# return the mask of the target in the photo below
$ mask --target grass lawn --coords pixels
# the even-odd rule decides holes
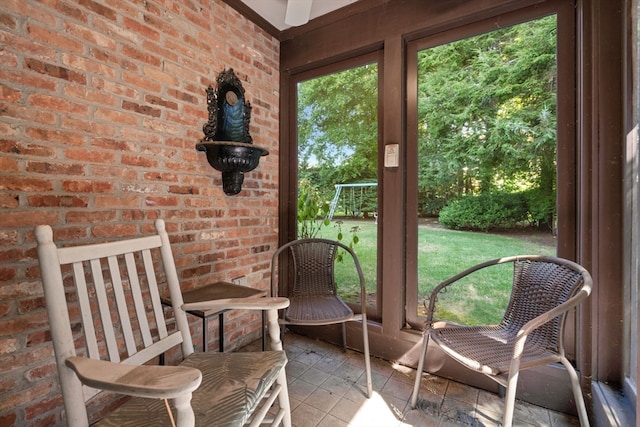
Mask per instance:
[[[556,251],[555,245],[552,239],[531,239],[526,236],[457,231],[429,225],[420,225],[418,231],[418,275],[419,312],[423,315],[424,309],[421,303],[438,283],[480,262],[504,256],[529,254],[554,255]],[[439,299],[440,311],[435,315],[439,318],[470,324],[491,324],[499,322],[507,302],[511,286],[511,267],[503,265],[489,268],[455,285]],[[357,234],[360,241],[354,247],[364,273],[368,293],[376,292],[377,228],[373,221],[347,221],[333,221],[332,225],[323,229],[320,237],[336,240],[340,229],[344,236],[342,241],[347,244],[352,240],[349,231],[352,227],[359,227]],[[341,296],[347,300],[353,301],[358,285],[352,274],[353,267],[345,263],[339,263],[336,267],[336,273]]]

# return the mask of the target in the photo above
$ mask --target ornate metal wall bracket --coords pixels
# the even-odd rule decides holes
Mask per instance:
[[[208,109],[208,121],[203,127],[204,137],[196,146],[196,150],[206,152],[208,163],[215,169],[222,172],[223,190],[228,196],[238,194],[241,190],[245,172],[253,171],[258,165],[260,157],[268,155],[268,150],[254,145],[249,130],[251,110],[251,104],[245,100],[245,93],[241,83],[231,68],[220,73],[216,79],[217,91],[210,86],[206,89]]]

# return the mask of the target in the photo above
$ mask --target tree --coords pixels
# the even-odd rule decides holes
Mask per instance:
[[[479,194],[491,191],[514,192],[528,190],[533,205],[532,215],[543,223],[552,224],[555,210],[556,102],[556,16],[551,16],[423,50],[418,55],[418,151],[420,211],[424,214],[436,214],[447,203],[466,194]],[[335,183],[377,182],[378,117],[378,65],[372,63],[301,82],[298,87],[298,123],[299,179],[307,179],[326,201],[332,199]]]
[[[423,197],[448,200],[469,193],[480,193],[497,189],[511,191],[536,188],[540,197],[555,200],[556,106],[556,62],[555,58],[556,24],[554,16],[541,19],[421,51],[418,56],[419,80],[418,84],[420,193]],[[546,222],[551,220],[552,212],[544,212]]]
[[[332,197],[335,183],[377,182],[378,110],[378,64],[372,63],[301,82],[298,87],[298,142],[299,180],[307,179],[327,198]]]

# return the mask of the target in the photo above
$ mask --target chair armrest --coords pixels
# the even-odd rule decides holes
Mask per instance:
[[[282,297],[266,297],[264,298],[237,298],[221,299],[188,303],[182,305],[182,310],[198,310],[205,311],[212,310],[219,311],[231,309],[264,310],[277,310],[287,308],[289,305],[289,299]]]
[[[73,370],[83,384],[95,388],[132,396],[163,399],[174,398],[192,392],[199,387],[202,380],[202,374],[198,369],[179,366],[127,365],[82,357],[74,356],[66,359],[66,366]]]

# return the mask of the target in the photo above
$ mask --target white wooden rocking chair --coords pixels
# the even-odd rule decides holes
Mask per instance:
[[[87,402],[103,390],[132,397],[114,411],[97,421],[96,425],[127,426],[223,426],[258,425],[264,422],[290,427],[291,419],[285,370],[287,360],[280,341],[277,311],[289,305],[287,298],[230,299],[184,304],[164,221],[156,220],[157,234],[123,241],[73,247],[57,248],[53,241],[53,232],[49,226],[38,226],[35,231],[47,309],[68,426],[87,426],[94,413],[87,410]],[[189,309],[233,309],[266,310],[272,351],[248,353],[195,353],[185,312]],[[183,359],[179,366],[154,366],[164,352],[175,358],[181,345]],[[175,318],[166,319],[160,300],[165,285],[168,289]]]

